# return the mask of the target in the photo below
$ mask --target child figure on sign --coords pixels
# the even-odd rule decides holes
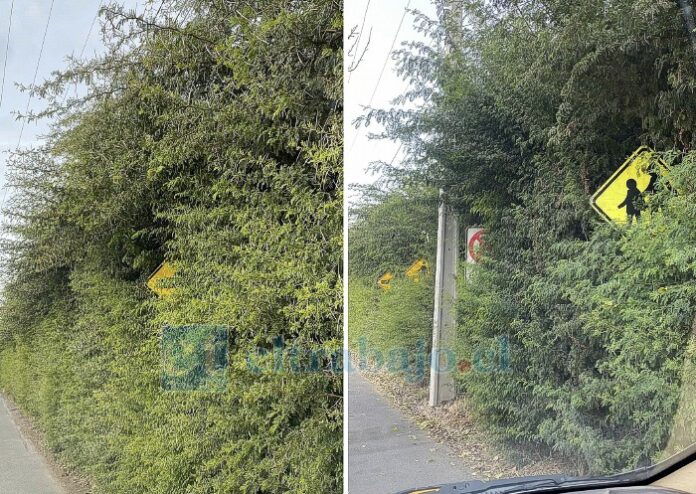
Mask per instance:
[[[626,208],[628,219],[628,224],[631,225],[635,217],[636,223],[640,218],[641,212],[642,194],[640,190],[638,189],[636,180],[630,179],[626,181],[627,189],[626,199],[622,203],[618,205],[618,208]]]

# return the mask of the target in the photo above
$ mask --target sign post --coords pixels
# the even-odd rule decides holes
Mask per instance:
[[[459,228],[457,216],[447,203],[444,191],[440,188],[440,202],[438,212],[437,252],[431,363],[429,397],[429,406],[434,407],[456,398],[454,379],[452,371],[456,362],[447,362],[448,357],[454,359],[450,345],[454,339],[456,327],[455,308],[457,292],[456,280],[459,251]],[[442,18],[447,38],[448,50],[456,50],[461,40],[463,11],[461,4],[453,0],[445,0]]]
[[[429,405],[434,407],[455,398],[455,388],[452,370],[456,362],[447,362],[454,357],[451,351],[451,344],[454,339],[456,326],[456,299],[457,293],[456,278],[459,250],[458,242],[459,236],[458,219],[451,207],[445,203],[444,191],[440,191],[440,203],[438,213],[437,255],[436,262],[434,310],[429,395]]]

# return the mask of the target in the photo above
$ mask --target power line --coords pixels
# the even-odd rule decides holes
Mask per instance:
[[[28,100],[25,112],[28,114],[29,109],[33,95],[33,92],[37,77],[44,49],[48,30],[51,20],[55,0],[51,0],[48,16],[43,35],[42,41],[31,88],[29,93]],[[3,210],[7,195],[8,186],[5,182],[3,185],[3,195],[0,201],[0,211]],[[16,150],[19,150],[26,121],[26,114],[25,117],[22,121],[19,137]]]
[[[2,85],[0,88],[0,107],[1,109],[4,96],[5,82],[9,51],[12,24],[14,8],[14,0],[12,0],[10,8],[10,13],[8,26],[7,39],[3,69],[2,81]],[[2,199],[0,203],[0,212],[4,206],[5,201],[7,193],[7,185],[5,182],[3,185],[3,195]]]
[[[368,11],[370,6],[371,0],[368,0],[364,13],[362,22],[355,45],[355,52],[353,56],[353,61],[352,59],[350,66],[354,63],[356,58],[359,51],[361,38],[364,31],[365,24]],[[350,82],[352,75],[352,71],[350,71],[348,77],[348,82]]]
[[[33,95],[33,93],[36,82],[45,45],[48,30],[51,20],[55,0],[51,0],[48,16],[43,35],[42,41],[36,66],[31,87],[29,94],[25,112],[25,118],[23,118],[18,141],[17,148],[18,149],[21,143],[22,138],[28,114]]]
[[[81,48],[80,53],[78,58],[81,60],[83,57],[85,52],[92,33],[98,19],[104,0],[100,0],[95,14],[93,18],[86,36]],[[70,89],[66,89],[63,96],[62,103],[64,103],[67,98],[67,95]],[[74,85],[74,90],[77,97],[77,90],[78,82],[76,81]]]
[[[6,74],[9,52],[10,41],[13,16],[14,8],[14,0],[12,0],[10,8],[9,22],[8,25],[7,38],[3,68],[2,83],[0,90],[0,108],[2,107],[2,103],[4,98],[4,94]],[[2,199],[0,203],[0,213],[4,205],[7,193],[7,185],[5,182],[3,185],[3,195]]]
[[[411,2],[411,0],[408,0],[402,16],[392,41],[390,48],[384,61],[374,88],[367,106],[371,107],[385,71],[390,59],[405,19]],[[352,143],[351,142],[350,150],[352,150],[355,145],[363,127],[362,126],[358,128]]]
[[[14,0],[12,0],[10,8],[9,22],[8,26],[7,37],[7,41],[6,45],[4,62],[2,80],[2,84],[0,88],[0,107],[1,109],[4,96],[5,81],[9,50],[11,33],[13,15],[14,7]]]
[[[401,19],[394,37],[391,44],[390,49],[386,57],[381,70],[376,84],[370,99],[368,106],[371,106],[378,89],[387,66],[394,49],[397,39],[402,27],[410,5],[411,1],[412,0],[408,0],[407,4],[404,9],[404,12]]]
[[[104,0],[100,0],[97,10],[94,16],[83,44],[80,53],[79,58],[82,59],[86,50],[87,46],[92,34],[95,25],[98,19]],[[77,81],[76,84],[77,87]]]
[[[104,0],[100,0],[97,10],[93,19],[90,26],[79,55],[80,59],[83,57],[87,47],[90,38],[102,7],[103,1]]]
[[[392,167],[397,157],[402,149],[404,144],[403,141],[401,141],[395,153],[389,163],[389,167]]]

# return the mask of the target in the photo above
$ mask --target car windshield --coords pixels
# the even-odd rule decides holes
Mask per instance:
[[[348,491],[367,494],[474,480],[519,479],[540,475],[564,478],[605,478],[672,461],[696,443],[696,151],[696,40],[691,2],[616,0],[550,0],[360,1],[346,3],[346,167],[349,253],[348,290]]]

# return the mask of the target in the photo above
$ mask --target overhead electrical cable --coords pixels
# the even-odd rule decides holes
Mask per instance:
[[[391,43],[390,48],[385,58],[376,83],[367,106],[369,108],[371,108],[380,85],[385,71],[393,52],[397,40],[408,12],[411,0],[408,0],[396,31]],[[350,147],[351,151],[355,144],[363,127],[362,126],[358,128]]]
[[[19,148],[22,139],[25,126],[29,111],[30,106],[33,96],[33,94],[44,50],[48,30],[51,20],[55,0],[51,0],[47,21],[45,26],[39,53],[33,78],[32,84],[30,88],[29,94],[24,117],[22,121],[17,147]]]
[[[13,16],[14,8],[14,0],[12,0],[10,7],[9,22],[8,24],[7,39],[5,50],[3,69],[2,76],[2,82],[0,88],[0,108],[2,108],[4,93],[6,74],[9,52],[11,33]]]
[[[15,150],[19,150],[29,110],[33,95],[34,87],[35,87],[39,69],[45,45],[48,29],[50,25],[55,0],[51,0],[47,21],[45,26],[38,58],[31,87],[30,89],[24,117],[23,118],[17,145]],[[3,194],[2,199],[0,202],[0,211],[3,210],[7,195],[8,186],[6,182],[3,186]]]

